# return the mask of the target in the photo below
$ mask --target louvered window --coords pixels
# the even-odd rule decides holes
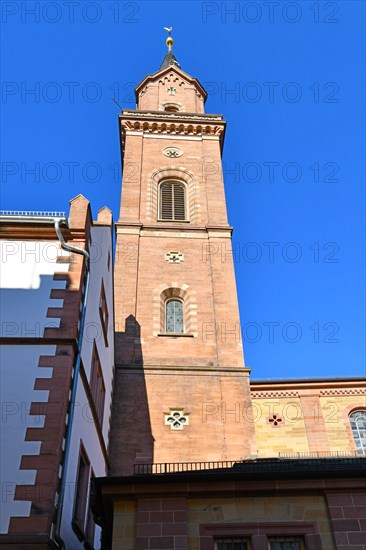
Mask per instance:
[[[173,333],[177,334],[179,333],[183,333],[183,303],[179,300],[169,300],[166,304],[166,333]]]
[[[160,187],[160,218],[164,220],[181,221],[186,219],[185,189],[184,185],[178,182],[163,182]]]

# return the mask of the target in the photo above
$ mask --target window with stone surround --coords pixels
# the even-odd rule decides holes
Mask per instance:
[[[200,184],[200,178],[192,172],[183,166],[186,152],[179,147],[162,143],[162,152],[164,160],[164,165],[155,169],[148,174],[147,190],[147,195],[149,198],[146,202],[146,220],[153,222],[157,220],[162,222],[167,221],[175,221],[186,224],[191,223],[206,223],[203,204],[201,203]],[[161,210],[161,186],[168,183],[174,183],[183,186],[184,190],[185,208],[185,218],[182,220],[166,220],[162,217]],[[184,131],[183,126],[180,130]]]
[[[356,453],[362,455],[366,455],[366,410],[360,410],[352,413],[349,417],[354,441],[356,448]]]
[[[182,284],[180,288],[167,282],[161,284],[154,290],[153,299],[153,320],[154,336],[164,337],[181,338],[198,337],[197,315],[196,292],[186,284]],[[181,305],[169,305],[169,301],[179,301]],[[181,332],[172,332],[179,330]],[[176,252],[173,254],[180,254]]]
[[[165,181],[160,184],[159,191],[159,219],[166,221],[187,221],[186,194],[186,189],[183,183],[176,181]]]

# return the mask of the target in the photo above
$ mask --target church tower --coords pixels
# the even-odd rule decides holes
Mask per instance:
[[[249,372],[244,363],[231,243],[232,228],[227,219],[221,159],[226,124],[221,115],[205,114],[204,107],[207,93],[197,79],[182,70],[172,50],[173,40],[169,35],[167,41],[168,51],[159,70],[145,78],[136,88],[137,110],[123,110],[119,120],[123,165],[123,185],[120,217],[117,223],[117,245],[115,269],[115,324],[116,366],[110,454],[112,475],[132,473],[134,464],[237,460],[256,451],[250,399]]]

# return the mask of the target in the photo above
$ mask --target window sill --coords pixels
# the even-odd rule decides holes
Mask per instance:
[[[160,333],[159,332],[158,337],[175,337],[173,338],[180,337],[194,337],[194,335],[193,334],[185,333]]]
[[[173,223],[177,223],[175,224],[182,223],[190,223],[190,220],[178,220],[166,219],[162,219],[158,218],[157,220],[158,222]]]

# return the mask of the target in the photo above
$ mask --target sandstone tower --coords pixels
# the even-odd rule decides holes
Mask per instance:
[[[235,279],[231,247],[232,228],[227,219],[221,159],[226,124],[221,115],[205,114],[204,107],[207,93],[197,79],[182,71],[172,51],[173,39],[169,36],[167,40],[168,51],[159,70],[145,78],[136,88],[137,110],[124,110],[119,117],[123,167],[123,185],[120,218],[117,224],[117,245],[115,277],[116,372],[111,441],[111,474],[132,473],[134,464],[147,463],[238,460],[243,456],[255,453],[254,430],[251,415],[249,371],[244,365]]]

